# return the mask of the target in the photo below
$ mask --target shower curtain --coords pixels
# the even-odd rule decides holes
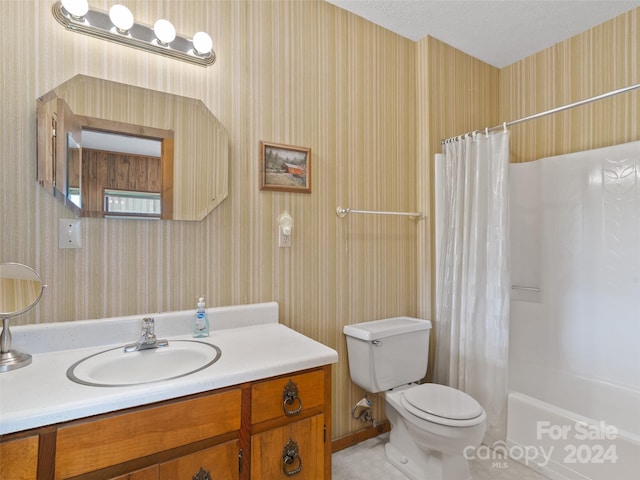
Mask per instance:
[[[509,131],[486,135],[482,133],[464,136],[444,143],[443,154],[436,157],[436,259],[435,381],[464,391],[475,398],[487,412],[487,432],[484,440],[486,444],[505,439],[506,422],[508,342],[510,277],[509,255],[508,196]]]

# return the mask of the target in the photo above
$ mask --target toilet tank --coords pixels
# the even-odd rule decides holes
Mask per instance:
[[[430,321],[409,317],[396,317],[348,325],[342,331],[346,335],[350,375],[353,382],[368,392],[375,393],[420,380],[426,375],[429,347]]]

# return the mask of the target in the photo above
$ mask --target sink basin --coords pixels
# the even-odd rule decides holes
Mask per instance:
[[[67,371],[67,377],[74,382],[84,385],[106,387],[116,387],[137,385],[174,379],[195,373],[208,367],[217,361],[221,356],[221,351],[217,346],[204,342],[193,340],[172,340],[167,347],[125,353],[122,346],[103,351],[84,358],[72,365]]]

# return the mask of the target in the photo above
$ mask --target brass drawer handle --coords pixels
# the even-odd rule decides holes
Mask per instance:
[[[209,471],[205,471],[201,466],[200,469],[194,476],[193,474],[192,480],[213,480]]]
[[[298,450],[298,446],[296,442],[290,439],[288,443],[285,445],[283,453],[283,470],[284,474],[290,477],[295,475],[299,473],[302,469],[302,462]]]
[[[302,402],[298,395],[298,391],[297,386],[293,381],[289,380],[289,382],[285,385],[283,393],[283,408],[284,412],[287,416],[291,416],[296,415],[300,413],[302,409]],[[297,400],[297,407],[289,408],[289,407],[296,404]]]

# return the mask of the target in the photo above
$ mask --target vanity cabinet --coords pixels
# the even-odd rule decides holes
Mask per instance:
[[[0,443],[0,479],[23,480],[33,480],[36,476],[38,460],[38,436],[34,435],[28,437]]]
[[[158,464],[153,466],[139,470],[110,479],[111,480],[158,480],[159,476],[159,468]]]
[[[331,420],[330,401],[331,384],[330,367],[324,368],[254,383],[251,388],[251,480],[273,480],[293,478],[297,480],[322,480],[331,478],[331,469],[330,424]]]
[[[329,480],[331,476],[331,364],[303,371],[166,401],[151,405],[132,408],[14,434],[0,440],[0,480],[274,480],[291,478],[295,480]]]

